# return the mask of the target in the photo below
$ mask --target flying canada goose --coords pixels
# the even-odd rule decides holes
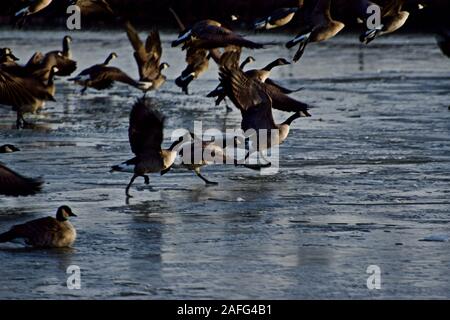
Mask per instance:
[[[191,47],[195,48],[210,49],[229,46],[232,45],[254,49],[263,48],[263,45],[246,39],[230,30],[222,26],[222,24],[213,20],[203,20],[196,23],[190,28],[186,29],[182,32],[180,34],[178,39],[172,42],[172,47],[175,47],[181,44],[184,44],[183,49]]]
[[[293,62],[297,62],[303,54],[307,44],[311,42],[320,42],[332,38],[343,29],[345,25],[341,22],[332,19],[330,14],[331,0],[317,0],[313,9],[306,13],[306,17],[308,24],[305,31],[302,32],[293,39],[286,43],[286,48],[292,48],[299,43],[299,47],[293,58]]]
[[[146,92],[150,90],[156,90],[163,85],[167,78],[161,72],[170,66],[166,63],[160,63],[162,52],[161,42],[159,32],[154,29],[147,38],[145,46],[141,40],[137,32],[131,24],[130,22],[126,22],[126,27],[127,35],[135,51],[134,56],[138,66],[140,84],[146,88],[142,91]]]
[[[84,86],[80,93],[84,94],[88,87],[93,88],[97,90],[102,90],[106,89],[111,88],[115,81],[125,83],[145,91],[148,87],[146,86],[142,87],[141,84],[136,81],[129,76],[124,72],[118,68],[108,66],[111,60],[117,58],[117,54],[113,52],[107,58],[102,64],[97,64],[88,68],[84,70],[74,78],[70,78],[69,81],[73,81],[79,85]]]
[[[150,104],[148,100],[143,98],[136,101],[130,114],[129,129],[129,140],[132,152],[137,156],[121,164],[112,167],[110,171],[129,172],[134,174],[126,188],[126,196],[131,197],[129,190],[132,184],[137,177],[144,177],[145,184],[149,184],[149,178],[146,174],[153,173],[157,173],[167,169],[174,163],[178,152],[173,149],[183,141],[183,137],[176,141],[167,149],[162,149],[161,145],[163,141],[164,116]]]
[[[204,49],[192,48],[188,48],[186,51],[186,56],[185,60],[187,64],[186,68],[182,72],[180,76],[175,79],[175,84],[182,89],[185,94],[189,94],[188,85],[195,79],[196,79],[209,68],[209,62],[211,55],[208,50]],[[185,26],[175,11],[171,8],[169,8],[177,23],[180,32],[185,30]]]
[[[224,65],[220,70],[220,79],[225,91],[227,95],[241,112],[242,117],[241,128],[245,131],[252,129],[258,132],[259,130],[277,130],[277,137],[271,137],[271,131],[267,133],[268,141],[263,142],[259,140],[259,134],[255,151],[260,151],[282,143],[288,136],[291,123],[296,119],[302,116],[302,113],[308,115],[307,110],[307,105],[303,106],[302,111],[297,108],[285,108],[285,111],[295,112],[281,124],[275,124],[272,113],[273,99],[273,92],[270,92],[265,84],[255,79],[250,78],[241,70],[230,65]],[[245,158],[249,156],[251,152],[248,152]]]
[[[382,8],[381,15],[381,24],[375,28],[367,29],[360,37],[360,41],[365,44],[368,44],[376,38],[383,35],[391,33],[401,28],[405,23],[409,17],[410,13],[407,9],[403,8],[406,4],[406,0],[391,0]],[[418,1],[415,10],[419,10],[424,7]]]
[[[211,56],[208,50],[204,49],[188,48],[186,52],[186,60],[187,66],[182,72],[180,76],[176,78],[175,83],[178,87],[180,87],[185,94],[189,94],[188,87],[191,82],[199,77],[203,73],[208,69],[209,65],[209,61]]]
[[[450,58],[450,31],[448,30],[443,30],[438,33],[437,32],[436,39],[437,43],[443,54]]]
[[[13,21],[15,21],[15,25],[19,27],[22,27],[25,23],[27,17],[36,13],[44,9],[49,5],[51,4],[52,0],[34,0],[27,6],[21,9],[15,13]]]
[[[64,205],[64,206],[59,207],[56,213],[56,218],[48,217],[37,219],[18,225],[13,226],[10,230],[4,233],[0,234],[0,243],[9,242],[19,239],[25,240],[25,243],[36,248],[60,248],[69,247],[76,241],[76,231],[72,224],[68,221],[69,217],[77,217],[68,206]]]
[[[286,93],[292,93],[293,91],[282,87],[276,84],[273,80],[269,79],[270,74],[273,68],[278,66],[287,65],[291,64],[284,58],[278,58],[273,61],[261,69],[253,69],[245,71],[245,73],[248,77],[264,83],[266,82],[269,86],[277,86],[281,90]],[[222,86],[219,84],[214,90],[207,95],[207,97],[217,97],[215,104],[219,105],[221,101],[225,98],[225,93]],[[247,59],[243,61],[239,67],[241,70],[249,63],[254,61],[254,57],[247,57]],[[237,65],[237,60],[233,64]]]
[[[267,16],[259,19],[254,22],[254,29],[258,30],[265,29],[267,30],[276,28],[281,27],[289,23],[293,18],[296,13],[303,4],[303,0],[299,0],[299,7],[281,8],[277,9]]]
[[[260,85],[271,98],[271,104],[273,108],[283,111],[290,112],[299,112],[305,116],[310,116],[308,110],[311,106],[290,97],[286,94],[294,92],[293,90],[286,89],[278,85],[272,81],[267,83],[263,83],[257,78],[251,78],[244,72],[239,68],[237,63],[238,59],[237,57],[237,53],[233,52],[228,52],[223,57],[223,66],[226,66],[229,71],[239,70],[240,72],[237,74],[244,73],[246,77],[259,83]],[[223,85],[223,81],[221,80],[219,85],[219,89],[212,92],[211,95],[217,94],[217,91],[222,92],[222,89],[228,97],[230,96],[229,87],[228,89]],[[266,82],[269,80],[266,78]]]
[[[51,69],[49,78],[47,82],[43,82],[33,77],[21,77],[9,74],[0,67],[0,104],[12,106],[12,110],[17,112],[17,116],[16,127],[19,128],[27,124],[23,117],[25,113],[35,113],[41,109],[45,105],[45,101],[54,101],[55,89],[54,80],[54,76],[58,69],[54,65]]]
[[[62,51],[52,51],[47,53],[43,59],[50,59],[51,55],[55,62],[55,64],[59,70],[56,74],[58,76],[69,76],[75,71],[77,67],[77,63],[71,59],[72,57],[70,46],[71,41],[72,43],[72,38],[69,36],[65,36],[63,39]],[[39,63],[39,61],[35,61],[34,63]]]

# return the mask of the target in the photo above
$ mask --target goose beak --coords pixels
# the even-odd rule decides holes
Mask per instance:
[[[9,57],[15,61],[18,61],[20,59],[18,58],[14,55],[11,53],[10,52]]]
[[[78,216],[74,213],[72,212],[68,215],[71,216],[76,217]]]

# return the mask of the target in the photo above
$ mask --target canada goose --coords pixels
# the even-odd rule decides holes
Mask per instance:
[[[250,70],[244,72],[247,77],[253,80],[263,83],[263,87],[272,98],[272,104],[273,108],[285,111],[295,112],[296,111],[302,112],[304,115],[309,116],[308,110],[309,106],[286,95],[300,90],[290,90],[279,85],[268,77],[271,71],[275,66],[279,66],[289,64],[285,59],[279,58],[270,63],[262,69]],[[229,70],[239,69],[242,72],[242,68],[237,68],[237,53],[230,52],[223,56],[223,65],[228,66]],[[218,87],[207,95],[209,97],[217,97],[216,101],[216,105],[220,103],[227,94],[228,94],[221,82]]]
[[[62,51],[52,51],[47,53],[43,59],[43,60],[48,59],[52,56],[55,64],[59,70],[56,74],[58,76],[69,76],[75,71],[77,67],[77,63],[71,59],[72,57],[70,46],[71,41],[72,43],[72,38],[69,36],[65,36],[63,39]],[[39,61],[34,62],[39,64]]]
[[[220,70],[220,79],[225,91],[227,95],[241,112],[242,117],[241,128],[245,131],[252,129],[257,131],[261,129],[271,130],[273,129],[278,130],[278,139],[273,143],[280,144],[287,138],[291,123],[296,119],[302,116],[302,114],[309,115],[307,111],[308,107],[305,103],[301,108],[288,106],[284,111],[295,112],[287,120],[280,124],[275,124],[272,114],[272,106],[275,107],[274,102],[278,95],[270,91],[265,84],[255,79],[250,78],[241,70],[231,65],[224,65]],[[264,146],[258,138],[257,152],[273,146],[269,130],[268,135],[269,139]],[[247,158],[250,153],[245,157]]]
[[[27,17],[36,13],[46,8],[53,1],[51,0],[34,0],[27,6],[16,12],[14,16],[15,24],[20,27],[22,27],[23,26],[25,22]]]
[[[40,191],[42,186],[42,180],[25,177],[15,172],[4,165],[0,162],[0,194],[8,196],[24,196],[33,195]]]
[[[70,78],[69,81],[73,81],[78,84],[84,87],[81,91],[82,95],[86,91],[88,87],[93,88],[97,90],[102,90],[110,88],[114,83],[116,81],[128,84],[145,91],[146,87],[144,88],[136,81],[129,76],[124,72],[118,68],[108,66],[111,60],[117,58],[117,54],[113,52],[107,58],[102,64],[97,64],[88,68],[84,70],[74,78]]]
[[[58,64],[57,56],[61,56],[62,53],[55,54],[45,55],[40,52],[35,52],[25,65],[20,65],[14,61],[8,61],[0,64],[0,68],[10,74],[18,77],[27,78],[31,77],[36,79],[46,84],[49,81],[52,68]]]
[[[178,144],[182,142],[183,137],[176,141],[167,149],[162,149],[161,145],[163,141],[164,116],[149,103],[149,101],[143,98],[136,101],[130,114],[129,129],[129,140],[132,152],[137,156],[121,164],[112,167],[110,171],[129,172],[134,174],[126,188],[126,196],[131,197],[129,190],[135,179],[140,176],[144,178],[145,184],[149,184],[149,178],[146,174],[160,172],[170,167],[176,159],[177,153],[174,149]]]
[[[186,68],[182,72],[180,76],[175,79],[175,84],[182,89],[185,94],[189,94],[188,85],[195,79],[196,79],[209,68],[209,62],[211,55],[206,49],[192,48],[188,48],[186,51],[186,56],[185,60],[187,64]],[[175,11],[171,8],[169,8],[177,23],[178,27],[181,33],[184,29],[185,31],[185,26]]]
[[[20,149],[13,145],[9,144],[5,144],[5,145],[0,146],[0,153],[11,153],[15,152],[20,151]]]
[[[285,59],[283,58],[278,58],[273,61],[261,69],[254,69],[245,71],[245,74],[250,78],[257,80],[261,82],[265,82],[267,81],[273,68],[278,66],[287,65],[291,64]],[[219,84],[214,90],[207,95],[207,97],[217,97],[215,104],[219,105],[221,101],[225,98],[225,93],[222,86]],[[249,63],[254,61],[254,57],[247,57],[241,64],[239,67],[242,70]],[[237,64],[237,61],[235,61],[234,64]],[[236,56],[238,55],[233,55]]]
[[[0,104],[12,106],[12,110],[17,112],[17,116],[16,127],[19,128],[27,123],[23,117],[25,113],[35,113],[43,107],[46,101],[54,101],[55,87],[53,79],[55,74],[58,70],[54,65],[51,69],[49,78],[46,83],[39,80],[33,77],[21,77],[9,74],[0,67]]]
[[[263,18],[259,19],[254,22],[254,29],[258,30],[265,29],[267,30],[277,28],[283,26],[287,24],[291,21],[295,14],[299,9],[299,7],[293,7],[289,8],[281,8],[277,9],[267,16]]]
[[[187,66],[182,72],[180,76],[175,79],[175,84],[182,89],[185,94],[189,94],[188,87],[191,82],[199,77],[203,73],[207,70],[209,66],[209,61],[211,56],[207,49],[188,48],[186,52],[186,60]]]
[[[437,34],[436,37],[437,43],[443,54],[450,58],[450,31],[448,30],[443,30]]]
[[[381,24],[375,28],[369,29],[362,33],[360,37],[360,41],[365,44],[368,44],[376,38],[385,34],[391,33],[397,30],[403,26],[409,17],[410,13],[404,6],[406,4],[406,0],[391,0],[382,8],[381,15]],[[418,11],[424,7],[417,2],[418,6],[416,8]]]
[[[254,49],[263,48],[263,45],[246,39],[230,30],[222,26],[222,24],[213,20],[203,20],[196,23],[190,28],[184,30],[180,35],[178,39],[172,42],[172,47],[175,47],[183,43],[184,44],[183,48],[187,48],[191,47],[195,48],[210,49],[229,46],[227,45],[232,45]]]
[[[13,51],[9,48],[0,48],[0,64],[2,64],[10,62],[14,63],[19,60],[12,52]]]
[[[299,43],[299,47],[293,58],[293,62],[297,62],[303,54],[307,44],[311,42],[320,42],[332,38],[343,29],[345,25],[341,22],[332,19],[330,14],[331,0],[317,0],[315,5],[311,12],[306,14],[308,22],[309,22],[306,30],[297,35],[295,38],[286,43],[286,48],[292,48]]]
[[[10,230],[4,233],[0,234],[0,243],[9,242],[19,239],[25,240],[25,243],[36,248],[58,248],[69,247],[76,241],[76,231],[72,224],[67,220],[71,217],[76,217],[77,215],[73,213],[70,207],[66,205],[59,207],[56,213],[56,218],[48,217],[37,219],[18,225],[13,226]]]
[[[170,66],[166,63],[160,63],[162,52],[161,42],[159,32],[155,30],[151,32],[146,41],[145,45],[141,40],[137,32],[131,24],[130,22],[126,22],[126,27],[127,35],[135,51],[134,56],[138,66],[139,74],[141,84],[146,89],[142,89],[145,93],[149,90],[156,90],[163,85],[167,78],[161,72]]]

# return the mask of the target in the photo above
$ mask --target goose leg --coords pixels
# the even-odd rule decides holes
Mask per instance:
[[[144,183],[147,185],[149,185],[150,181],[148,176],[146,175],[143,176],[144,180]]]
[[[202,175],[201,176],[200,170],[201,169],[197,168],[195,169],[194,170],[194,171],[198,177],[202,179],[207,185],[218,185],[218,183],[216,182],[211,181],[207,179]]]
[[[139,175],[133,175],[133,176],[130,181],[126,188],[125,192],[127,197],[129,198],[133,197],[129,194],[129,190],[134,181],[138,176]]]
[[[229,106],[226,98],[224,98],[225,105],[226,107],[226,111],[227,113],[232,111],[234,110],[230,107]]]
[[[16,127],[16,129],[20,129],[22,126],[22,116],[19,111],[18,113],[17,111]]]
[[[85,87],[81,90],[80,94],[81,92],[81,95],[84,95],[87,89],[87,87]]]

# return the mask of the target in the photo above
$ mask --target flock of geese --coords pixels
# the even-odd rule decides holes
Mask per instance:
[[[121,69],[109,65],[118,56],[115,52],[110,53],[103,63],[95,64],[73,76],[78,64],[73,58],[71,51],[72,38],[66,35],[62,42],[62,49],[45,53],[36,52],[25,64],[21,64],[10,48],[0,48],[0,105],[10,106],[17,115],[15,125],[17,129],[26,128],[29,123],[23,118],[26,114],[39,112],[48,101],[55,101],[55,76],[64,77],[82,87],[81,95],[88,89],[107,90],[116,82],[127,84],[141,91],[144,96],[135,102],[130,113],[129,140],[134,157],[118,165],[111,167],[111,171],[128,172],[133,175],[126,189],[126,196],[131,197],[129,190],[136,178],[143,177],[145,183],[149,184],[149,173],[165,174],[173,168],[176,158],[186,150],[198,147],[228,160],[225,148],[226,141],[205,141],[189,132],[172,143],[168,149],[162,148],[165,116],[145,98],[148,91],[157,90],[167,81],[163,71],[170,65],[161,61],[163,53],[159,32],[153,29],[144,42],[130,22],[116,15],[123,25],[131,45],[138,70],[139,79],[134,79]],[[170,9],[180,29],[180,34],[172,43],[172,47],[182,46],[186,53],[186,67],[174,82],[187,94],[190,83],[201,76],[208,68],[211,58],[219,67],[219,85],[207,95],[214,98],[217,105],[228,98],[240,111],[242,116],[241,130],[275,130],[277,137],[264,142],[259,140],[251,150],[248,142],[233,137],[233,145],[242,144],[246,152],[244,161],[254,152],[258,153],[284,142],[288,136],[291,123],[302,116],[309,117],[311,106],[288,95],[301,89],[288,89],[270,79],[271,69],[292,63],[283,58],[277,58],[261,69],[245,69],[254,59],[251,55],[241,61],[242,48],[259,49],[269,44],[256,43],[238,34],[217,21],[203,20],[186,27],[174,11]],[[267,16],[254,21],[253,28],[259,30],[274,29],[290,23],[294,16],[301,13],[305,22],[300,33],[286,44],[287,48],[298,47],[292,62],[299,61],[308,44],[329,39],[341,31],[346,25],[331,18],[330,9],[333,4],[343,3],[339,0],[304,0],[295,8],[279,8]],[[76,237],[76,231],[67,219],[74,215],[69,207],[63,206],[58,209],[56,218],[49,217],[14,226],[11,230],[0,235],[0,242],[7,242],[16,239],[25,239],[28,244],[37,247],[62,247],[72,245]],[[393,32],[401,27],[410,13],[402,9],[407,0],[390,0],[382,9],[381,24],[378,28],[364,30],[360,37],[360,42],[367,43],[382,35]],[[27,196],[35,194],[41,190],[43,180],[25,177],[0,163],[0,194],[7,196]],[[27,17],[44,9],[50,4],[52,0],[35,0],[15,14],[16,24],[23,25]],[[207,184],[215,184],[201,174],[200,168],[211,163],[204,159],[197,161],[183,157],[182,167],[192,171]],[[367,0],[354,0],[356,18],[364,21],[368,18],[366,8],[375,3]],[[110,13],[115,14],[106,0],[80,0],[71,2],[87,8],[91,3]],[[450,34],[442,33],[437,41],[444,54],[450,57]],[[283,123],[275,123],[272,113],[273,108],[291,113]],[[231,162],[257,171],[271,163],[251,165],[233,158]],[[11,153],[21,151],[16,147],[9,144],[0,147],[0,153]]]

